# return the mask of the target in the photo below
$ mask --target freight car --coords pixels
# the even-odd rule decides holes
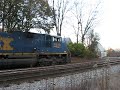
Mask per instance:
[[[62,42],[62,38],[59,36],[54,36],[46,34],[40,34],[28,32],[16,31],[15,31],[11,33],[3,32],[0,33],[0,68],[7,67],[13,67],[20,66],[18,67],[29,66],[39,66],[46,65],[57,64],[61,64],[70,62],[70,53],[67,47],[66,43]]]

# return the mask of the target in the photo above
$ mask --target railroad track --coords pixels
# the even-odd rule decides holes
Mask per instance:
[[[26,68],[22,69],[8,70],[4,70],[0,71],[0,82],[4,81],[8,81],[12,80],[21,79],[33,77],[40,76],[50,75],[54,74],[65,73],[77,70],[92,69],[101,67],[106,66],[114,65],[115,64],[119,64],[120,62],[120,60],[112,60],[108,61],[107,59],[107,61],[103,60],[99,61],[96,61],[81,63],[68,64],[64,65],[58,65],[43,67]]]

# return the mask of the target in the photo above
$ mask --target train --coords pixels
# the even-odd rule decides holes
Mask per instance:
[[[53,65],[60,64],[70,63],[71,61],[70,59],[71,55],[68,48],[66,43],[62,41],[62,37],[58,36],[57,36],[46,34],[35,33],[29,32],[15,31],[10,33],[6,32],[0,32],[0,69],[3,68],[21,67],[28,66],[32,67],[35,66]]]

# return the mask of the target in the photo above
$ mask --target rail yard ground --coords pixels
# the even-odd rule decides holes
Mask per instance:
[[[87,58],[80,58],[80,57],[71,57],[71,63],[84,63],[84,62],[99,61],[101,60],[104,60],[100,58],[88,59]],[[104,59],[105,59],[105,58]]]
[[[23,69],[8,70],[4,70],[0,71],[0,79],[1,83],[3,81],[8,81],[22,79],[34,77],[38,77],[43,76],[53,75],[67,73],[77,71],[84,71],[88,69],[94,69],[102,67],[111,65],[118,64],[120,63],[120,60],[114,60],[114,59],[109,61],[103,60],[96,60],[92,61],[92,60],[88,62],[87,60],[84,60],[84,62],[81,61],[81,63],[76,63],[68,64],[64,65],[57,65],[42,67],[25,68]],[[77,60],[80,60],[78,59],[76,59],[76,61],[77,62]]]
[[[18,81],[17,79],[14,84],[12,83],[11,85],[10,83],[6,84],[2,82],[3,85],[0,86],[0,90],[29,90],[27,89],[32,90],[68,90],[66,89],[71,90],[119,90],[120,86],[119,82],[120,80],[119,74],[120,70],[120,64],[119,65],[118,63],[120,63],[120,60],[119,58],[109,58],[110,60],[114,60],[109,63],[109,64],[105,62],[104,64],[104,66],[102,62],[98,63],[98,66],[101,65],[103,66],[101,68],[97,68],[95,67],[92,69],[85,70],[85,68],[81,73],[81,68],[79,68],[79,71],[75,72],[68,73],[68,74],[50,75],[46,77],[36,78],[34,80],[26,79],[27,80],[20,83],[16,81]],[[68,69],[67,69],[68,67],[71,72],[72,68],[68,66],[72,66],[74,65],[78,68],[79,63],[74,63],[75,64],[71,65],[70,64],[65,66],[63,65],[56,67],[57,68],[55,69],[60,73],[60,71],[64,71],[65,67],[66,69],[65,73]],[[38,68],[36,69],[29,68],[28,71],[32,72],[33,71],[38,70],[40,73],[42,69],[45,73],[45,70],[44,66],[43,69]],[[26,71],[24,69],[24,72],[22,70],[18,70],[20,74],[21,73],[22,75],[22,71],[25,74]],[[52,66],[51,65],[48,69],[47,67],[47,71],[52,70]],[[88,63],[85,59],[85,62],[81,64],[85,64],[85,67]],[[10,72],[14,74],[14,78],[16,77],[15,72],[9,71]],[[111,64],[116,64],[116,63],[118,64],[112,66]],[[95,64],[97,63],[93,63],[91,64]],[[59,69],[61,70],[57,70],[57,69]],[[53,71],[51,72],[56,72],[54,71]],[[78,58],[77,60],[79,60]],[[51,69],[49,68],[51,67]]]

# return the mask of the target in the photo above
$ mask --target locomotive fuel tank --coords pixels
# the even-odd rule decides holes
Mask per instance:
[[[28,67],[32,67],[36,65],[37,60],[36,59],[32,59],[28,58],[30,59],[1,59],[0,62],[0,69],[14,68],[19,68]]]

